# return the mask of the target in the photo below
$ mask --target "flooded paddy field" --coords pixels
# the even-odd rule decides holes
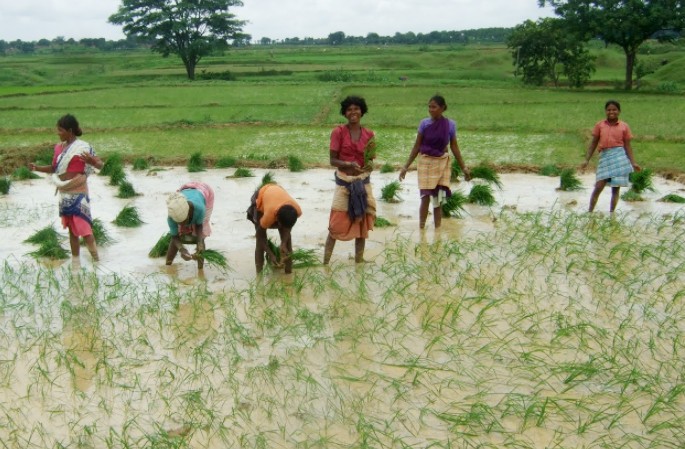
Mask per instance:
[[[254,178],[232,178],[233,169],[188,173],[183,167],[151,172],[127,172],[128,178],[141,196],[120,200],[104,176],[90,178],[93,216],[102,220],[115,242],[99,248],[101,261],[93,265],[85,249],[78,260],[37,261],[26,254],[35,248],[23,240],[50,223],[58,227],[56,200],[47,179],[14,182],[9,194],[0,198],[0,226],[3,231],[0,312],[0,448],[124,448],[380,448],[384,447],[493,448],[677,448],[685,439],[685,212],[682,206],[655,201],[668,193],[683,193],[681,184],[659,179],[642,202],[620,202],[615,218],[607,215],[610,191],[603,192],[594,215],[585,213],[594,175],[582,175],[584,191],[557,192],[558,178],[503,173],[495,207],[467,205],[462,218],[444,220],[441,230],[418,230],[418,197],[415,172],[408,175],[397,203],[378,202],[378,214],[397,226],[375,229],[368,240],[365,264],[353,264],[353,242],[337,242],[331,265],[297,269],[290,276],[269,268],[261,278],[254,275],[254,229],[244,216],[250,197],[266,170],[255,170]],[[232,269],[225,271],[209,266],[200,274],[194,264],[178,259],[171,268],[146,255],[166,229],[165,197],[191,178],[209,183],[217,193],[208,247],[224,253]],[[275,177],[300,203],[304,212],[293,231],[293,247],[311,249],[321,258],[333,188],[333,171],[319,169],[296,173],[272,169]],[[137,228],[118,228],[111,222],[125,205],[135,205],[145,223]],[[376,196],[397,174],[373,174]],[[454,187],[467,192],[469,182]]]

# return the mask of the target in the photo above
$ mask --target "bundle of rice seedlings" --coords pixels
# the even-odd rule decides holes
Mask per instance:
[[[117,226],[126,227],[137,227],[143,224],[143,222],[140,218],[139,214],[137,210],[134,206],[125,206],[120,212],[115,219],[114,222]]]
[[[41,150],[36,156],[34,161],[36,165],[51,165],[53,160],[54,150],[52,147],[48,147]]]
[[[114,240],[109,233],[101,220],[97,218],[93,220],[92,227],[93,235],[98,246],[105,246],[114,243]],[[82,243],[85,244],[84,240]]]
[[[376,147],[375,137],[372,137],[367,143],[364,149],[364,168],[368,169],[373,167],[373,162],[377,154],[376,150],[377,146]]]
[[[659,201],[663,202],[680,203],[685,203],[685,198],[679,195],[675,194],[668,194],[658,200]]]
[[[130,182],[124,180],[119,183],[119,187],[117,197],[120,198],[130,198],[134,197],[138,195],[133,186]]]
[[[254,176],[253,172],[249,169],[244,167],[241,167],[237,168],[232,176],[232,177],[237,178],[254,177]]]
[[[109,185],[113,186],[117,186],[126,180],[126,175],[123,166],[118,166],[112,168],[110,172],[110,180]]]
[[[205,171],[205,166],[204,161],[200,152],[197,152],[192,154],[188,162],[187,166],[188,172],[196,172]]]
[[[276,183],[275,182],[274,174],[273,173],[269,171],[263,175],[261,182],[261,186],[272,183]]]
[[[453,191],[451,195],[447,198],[445,203],[441,206],[443,217],[453,217],[458,218],[462,217],[462,213],[465,211],[463,206],[470,200],[460,191]]]
[[[566,191],[574,191],[582,189],[582,183],[576,175],[575,170],[571,168],[566,168],[561,171],[560,176],[560,185],[559,190]]]
[[[561,169],[555,165],[551,164],[549,164],[541,167],[539,171],[539,174],[543,176],[553,177],[560,176],[561,172]]]
[[[204,260],[205,263],[222,268],[223,269],[228,269],[228,265],[226,257],[222,253],[218,251],[209,249],[205,249],[205,250],[196,254],[195,257],[200,260]]]
[[[644,201],[644,199],[640,194],[640,193],[632,189],[629,189],[621,195],[621,199],[627,202],[635,202]]]
[[[653,173],[651,169],[643,169],[638,172],[633,172],[629,175],[629,179],[631,183],[631,190],[640,193],[644,192],[645,190],[654,191],[653,178]]]
[[[395,180],[386,185],[381,188],[381,197],[384,201],[389,202],[398,202],[402,200],[398,193],[401,189],[401,185],[399,181]]]
[[[301,268],[317,266],[320,264],[318,257],[317,257],[314,249],[307,249],[299,248],[294,250],[291,256],[293,268]]]
[[[27,238],[24,242],[25,243],[37,244],[41,245],[47,242],[55,242],[59,244],[60,241],[64,239],[64,237],[58,233],[55,229],[53,225],[49,225],[43,228],[42,228]]]
[[[19,166],[12,174],[12,178],[16,180],[21,180],[38,179],[41,177],[36,174],[27,167],[25,166]]]
[[[133,161],[132,168],[132,169],[137,171],[141,170],[145,170],[149,169],[149,165],[150,165],[147,159],[143,158],[137,158]]]
[[[485,180],[489,183],[494,184],[498,189],[502,190],[502,184],[498,174],[494,169],[488,166],[484,165],[481,165],[474,167],[470,170],[472,178],[476,178]]]
[[[451,167],[450,181],[457,181],[462,174],[462,171],[457,160],[453,158],[452,162]]]
[[[168,233],[163,234],[156,243],[147,255],[152,258],[157,258],[166,256],[167,251],[172,238],[170,233],[166,232]]]
[[[112,172],[118,168],[123,170],[123,162],[122,157],[118,153],[114,153],[107,158],[104,162],[103,166],[100,170],[99,174],[103,176],[110,176]]]
[[[289,155],[288,158],[288,167],[291,172],[300,172],[304,170],[305,168],[303,163],[297,156]]]
[[[386,162],[386,163],[383,164],[380,169],[380,173],[391,173],[395,171],[394,167],[390,164]]]
[[[0,193],[4,194],[8,194],[11,186],[11,181],[8,177],[4,176],[0,178]]]
[[[492,190],[491,186],[487,184],[475,184],[472,188],[468,196],[468,202],[486,206],[493,206],[496,202]]]
[[[69,257],[69,252],[62,247],[59,242],[48,242],[41,244],[38,249],[29,253],[32,257],[37,258],[62,259],[65,259]]]
[[[237,159],[233,157],[229,156],[225,156],[227,157],[222,157],[218,159],[214,166],[217,168],[226,168],[233,167],[237,164]]]
[[[374,223],[374,227],[381,228],[396,226],[388,220],[380,216],[376,216],[375,219]]]

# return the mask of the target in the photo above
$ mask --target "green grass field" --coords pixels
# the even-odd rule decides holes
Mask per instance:
[[[55,140],[54,123],[65,112],[78,116],[87,139],[102,156],[119,152],[130,162],[137,157],[152,157],[160,163],[179,163],[198,150],[210,161],[229,156],[269,165],[294,154],[308,165],[327,165],[328,136],[333,125],[343,122],[338,110],[339,99],[349,94],[364,95],[370,107],[363,123],[378,133],[378,163],[403,163],[414,139],[417,122],[426,115],[427,99],[438,91],[448,99],[448,116],[458,121],[460,146],[469,165],[485,162],[510,166],[577,165],[582,159],[592,125],[603,116],[603,105],[607,98],[618,98],[623,104],[622,118],[630,124],[635,135],[634,146],[638,162],[659,172],[685,172],[685,156],[681,150],[685,138],[684,103],[679,92],[663,93],[657,88],[667,82],[670,87],[682,81],[672,67],[684,63],[683,53],[672,49],[648,57],[668,59],[669,63],[641,81],[641,89],[629,93],[612,89],[623,79],[622,54],[615,49],[596,49],[598,70],[592,85],[583,90],[523,87],[514,76],[508,49],[494,46],[372,47],[248,48],[204,59],[197,73],[231,71],[236,81],[187,81],[180,61],[145,52],[49,55],[5,58],[0,83],[0,147],[4,171],[30,160],[37,151],[50,147]]]

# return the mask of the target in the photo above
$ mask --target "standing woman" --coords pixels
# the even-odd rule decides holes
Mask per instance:
[[[329,221],[329,232],[325,246],[323,264],[328,264],[337,240],[355,240],[355,263],[362,263],[366,239],[375,222],[376,204],[372,191],[372,186],[370,182],[371,164],[364,161],[372,158],[374,147],[374,132],[361,126],[361,118],[369,110],[363,97],[348,96],[341,103],[340,113],[347,119],[347,124],[337,126],[331,133],[330,146],[330,164],[337,168],[335,175],[336,186]]]
[[[590,199],[589,212],[593,212],[600,194],[607,184],[612,187],[612,193],[610,207],[610,213],[614,212],[619,199],[620,187],[629,185],[629,174],[634,171],[641,171],[640,166],[635,163],[631,143],[632,135],[628,124],[619,120],[621,108],[619,102],[614,100],[608,100],[605,105],[606,119],[598,122],[594,127],[592,133],[592,140],[588,148],[585,160],[581,166],[582,171],[586,168],[596,148],[599,147],[600,158],[596,173],[596,182]]]
[[[422,230],[425,226],[430,202],[432,202],[435,229],[441,226],[442,211],[441,206],[452,193],[449,187],[451,172],[450,158],[447,149],[448,145],[462,170],[467,181],[471,179],[470,172],[463,161],[456,137],[457,133],[456,121],[447,118],[442,114],[448,109],[444,98],[438,94],[429,99],[428,107],[429,117],[422,120],[419,125],[416,140],[406,163],[402,168],[399,175],[400,182],[404,179],[409,167],[418,155],[418,181],[421,197],[419,224]]]
[[[29,164],[29,168],[35,171],[52,174],[52,179],[59,194],[59,213],[63,227],[69,229],[70,246],[73,257],[78,257],[80,253],[79,237],[83,238],[94,261],[99,260],[96,244],[92,229],[92,221],[88,188],[87,177],[93,173],[93,168],[100,169],[104,163],[95,154],[90,144],[77,138],[82,135],[82,131],[77,120],[73,115],[68,114],[61,117],[57,123],[57,133],[61,143],[55,145],[52,165],[42,166],[37,166],[33,163]]]

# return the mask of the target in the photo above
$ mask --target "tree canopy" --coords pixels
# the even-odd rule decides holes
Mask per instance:
[[[207,55],[217,48],[226,47],[230,41],[243,41],[250,38],[241,32],[245,22],[237,19],[235,15],[229,12],[229,8],[243,5],[241,0],[123,0],[117,12],[109,17],[109,23],[123,25],[123,30],[126,35],[140,37],[153,42],[152,49],[166,56],[174,54],[180,57],[186,69],[188,78],[195,79],[195,68],[202,57]]]
[[[597,37],[608,43],[616,44],[622,48],[626,56],[625,79],[625,86],[626,90],[632,89],[632,80],[638,48],[643,43],[658,32],[665,30],[681,31],[685,24],[685,0],[539,0],[539,6],[552,5],[556,14],[562,18],[570,29],[587,39]]]

